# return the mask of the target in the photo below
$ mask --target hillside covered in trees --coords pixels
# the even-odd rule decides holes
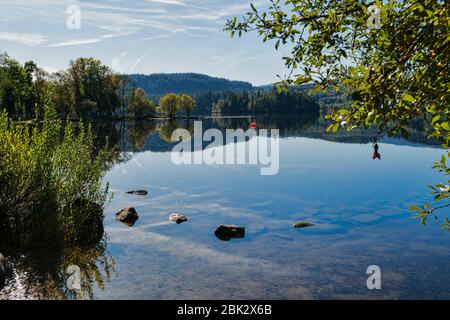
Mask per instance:
[[[224,95],[213,104],[212,112],[216,114],[226,115],[247,114],[262,114],[266,115],[285,114],[302,114],[306,113],[311,114],[319,114],[319,105],[309,97],[302,93],[294,91],[283,92],[279,93],[276,89],[269,91],[237,92],[230,92]]]
[[[189,94],[201,92],[241,91],[250,90],[253,90],[253,85],[247,82],[239,81],[233,81],[221,78],[213,77],[201,74],[191,73],[174,73],[172,74],[152,74],[148,75],[138,74],[133,74],[129,75],[132,85],[143,89],[150,95],[160,95],[170,93],[184,93]]]
[[[53,105],[59,118],[70,119],[113,119],[133,118],[195,116],[208,116],[212,114],[229,115],[253,115],[258,114],[275,115],[280,114],[284,115],[319,114],[318,97],[310,98],[304,90],[293,88],[286,92],[280,93],[272,87],[256,88],[246,82],[232,81],[195,74],[173,74],[144,76],[136,75],[123,75],[115,73],[100,61],[92,58],[79,58],[70,62],[67,70],[49,73],[38,67],[32,60],[23,64],[3,53],[0,57],[0,110],[5,109],[12,118],[21,120],[42,119],[45,105]]]
[[[196,106],[195,100],[189,95],[170,94],[160,97],[159,101],[155,101],[150,98],[146,91],[133,85],[128,76],[115,73],[100,61],[93,58],[80,58],[70,61],[68,69],[53,73],[49,73],[38,67],[32,60],[22,64],[5,53],[0,55],[0,112],[4,109],[13,120],[42,120],[47,107],[54,107],[55,114],[60,118],[72,120],[82,119],[96,120],[105,119],[114,120],[128,118],[169,117],[173,118],[178,114],[184,113],[188,116]]]

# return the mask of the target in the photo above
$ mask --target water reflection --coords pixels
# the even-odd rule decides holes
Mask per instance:
[[[20,253],[0,247],[0,251],[7,256],[10,269],[5,287],[0,291],[0,299],[27,298],[77,299],[82,298],[150,298],[158,299],[229,298],[356,298],[399,298],[448,297],[449,285],[434,276],[449,271],[448,237],[435,228],[424,230],[406,209],[414,201],[423,202],[424,186],[434,179],[426,165],[432,162],[439,151],[426,148],[403,148],[409,146],[439,145],[419,131],[413,131],[409,140],[381,138],[374,142],[375,130],[358,130],[331,135],[324,132],[328,124],[319,119],[306,117],[264,118],[209,118],[203,120],[203,130],[216,127],[224,134],[226,129],[248,129],[253,121],[259,128],[280,129],[282,161],[280,173],[272,177],[260,177],[252,167],[210,167],[206,166],[178,167],[171,163],[169,154],[174,144],[170,138],[174,129],[185,128],[193,135],[193,121],[137,121],[93,124],[97,145],[101,146],[108,142],[113,151],[109,160],[111,169],[107,178],[116,194],[105,214],[105,225],[109,243],[104,239],[96,246],[80,248],[62,248]],[[368,292],[365,285],[365,269],[373,263],[383,266],[383,278],[389,289],[381,292]],[[140,218],[132,228],[116,222],[115,213],[131,204],[139,211]],[[69,290],[67,268],[72,265],[80,267],[81,292]],[[220,223],[245,225],[245,233],[225,234],[214,232]],[[180,212],[189,216],[189,223],[173,224],[166,218],[173,212]],[[136,197],[125,192],[146,187],[150,192],[149,197]],[[296,230],[291,225],[297,221],[311,221],[316,227]],[[372,146],[376,160],[381,158],[380,146],[383,152],[383,161],[374,163],[370,157]]]
[[[107,143],[116,148],[117,153],[113,153],[111,161],[115,163],[129,160],[127,152],[151,151],[158,152],[168,152],[172,150],[174,144],[171,140],[172,132],[177,129],[187,129],[193,137],[194,131],[194,120],[149,120],[118,122],[95,123],[93,128],[96,135],[96,142],[99,147]],[[270,118],[264,117],[239,117],[207,118],[202,120],[202,130],[205,131],[211,128],[219,129],[225,135],[225,129],[240,129],[247,130],[252,123],[257,123],[258,128],[271,129],[279,129],[281,138],[297,137],[314,138],[323,140],[347,143],[369,143],[373,142],[374,146],[378,146],[378,141],[373,141],[378,132],[376,128],[366,129],[355,129],[351,131],[342,131],[335,134],[325,133],[328,123],[320,118],[309,116],[302,117],[274,117]],[[436,146],[440,145],[439,141],[428,139],[426,132],[411,128],[409,140],[405,140],[399,137],[389,138],[383,137],[383,142],[405,145],[412,144],[422,144]],[[378,151],[373,154],[378,159]]]
[[[94,299],[94,289],[103,290],[105,285],[115,271],[114,267],[115,263],[114,259],[106,249],[106,239],[96,245],[88,247],[43,248],[25,252],[6,252],[8,269],[5,282],[0,291],[0,299]],[[79,275],[72,275],[79,279],[80,291],[70,286],[70,275],[67,271],[70,266],[76,266],[80,271]]]

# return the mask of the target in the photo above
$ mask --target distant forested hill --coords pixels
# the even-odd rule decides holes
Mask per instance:
[[[326,109],[331,107],[336,108],[344,108],[350,104],[351,98],[347,97],[343,89],[336,92],[331,88],[326,92],[322,92],[310,93],[314,86],[313,84],[305,84],[307,85],[293,86],[289,86],[289,91],[294,92],[300,92],[305,94],[309,96],[320,105],[322,109]],[[262,91],[273,91],[274,85],[272,84],[255,87],[255,90]]]
[[[231,115],[297,115],[304,114],[315,115],[319,116],[319,105],[312,99],[303,93],[298,91],[291,91],[284,93],[279,93],[275,90],[267,91],[253,90],[251,91],[236,91],[196,93],[193,96],[197,103],[197,108],[191,113],[194,115],[200,115],[221,114],[222,116]]]
[[[144,89],[148,95],[155,96],[162,95],[168,93],[183,93],[190,94],[202,92],[244,91],[249,91],[253,89],[253,87],[251,83],[240,81],[231,81],[226,79],[213,77],[201,74],[191,73],[175,73],[171,74],[152,74],[148,75],[138,74],[129,75],[132,81],[132,85]]]

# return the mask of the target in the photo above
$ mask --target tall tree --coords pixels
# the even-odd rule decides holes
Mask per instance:
[[[40,87],[35,86],[34,78],[39,69],[35,63],[31,61],[29,61],[22,65],[17,61],[5,53],[0,55],[0,109],[6,109],[11,116],[15,117],[19,117],[23,119],[28,119],[34,117],[37,105],[39,103],[38,98]]]
[[[140,88],[135,88],[137,89],[132,90],[129,101],[128,107],[128,111],[130,115],[137,119],[152,115],[155,113],[155,103],[147,97],[145,91]]]
[[[171,118],[174,118],[176,114],[180,109],[180,97],[176,94],[172,93],[164,96],[160,99],[159,104],[158,111],[163,114]]]
[[[190,114],[196,107],[196,102],[193,98],[193,97],[189,95],[184,94],[179,97],[180,101],[180,109],[185,111],[188,118],[189,118]]]
[[[111,117],[115,114],[115,110],[120,107],[121,102],[118,91],[122,83],[118,75],[114,74],[109,67],[105,66],[99,60],[92,58],[78,58],[77,60],[71,61],[69,70],[68,70],[70,86],[74,93],[76,109],[80,116],[89,117],[93,116],[102,117]]]
[[[124,116],[125,114],[125,109],[127,96],[127,92],[128,88],[132,82],[130,77],[127,75],[122,74],[117,77],[119,77],[120,85],[119,93],[120,99],[121,115]]]

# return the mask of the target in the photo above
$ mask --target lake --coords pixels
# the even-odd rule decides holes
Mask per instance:
[[[118,160],[112,163],[105,179],[114,195],[105,210],[105,227],[107,238],[98,249],[65,249],[55,254],[39,253],[28,259],[24,256],[14,257],[17,266],[12,277],[0,294],[0,298],[33,298],[43,296],[77,298],[59,290],[68,277],[61,275],[69,264],[79,265],[89,298],[102,299],[362,299],[450,299],[450,233],[439,226],[443,222],[432,219],[425,226],[407,209],[412,205],[422,204],[431,199],[427,185],[441,181],[442,176],[429,168],[444,152],[435,145],[427,145],[426,137],[417,131],[408,139],[379,137],[380,160],[372,159],[374,130],[361,130],[330,135],[325,133],[326,124],[312,119],[270,118],[203,119],[203,128],[233,129],[238,128],[247,129],[253,120],[259,128],[276,128],[280,129],[278,174],[260,175],[260,165],[177,165],[172,162],[171,151],[174,145],[168,141],[172,130],[179,127],[192,131],[193,124],[180,121],[175,125],[164,122],[101,124],[98,135],[108,135],[120,149]],[[221,224],[245,225],[245,237],[222,241],[213,232]],[[115,221],[115,213],[126,207],[135,207],[140,217],[133,227]],[[381,290],[368,290],[366,269],[373,265],[379,266],[381,273]],[[189,220],[181,224],[171,223],[168,218],[173,211],[185,214]],[[291,226],[298,221],[308,221],[316,226],[296,230]],[[125,191],[144,188],[150,192],[147,196],[128,195]],[[57,279],[49,279],[48,274],[54,274]],[[45,290],[36,289],[45,283]],[[445,217],[445,209],[439,215]]]

